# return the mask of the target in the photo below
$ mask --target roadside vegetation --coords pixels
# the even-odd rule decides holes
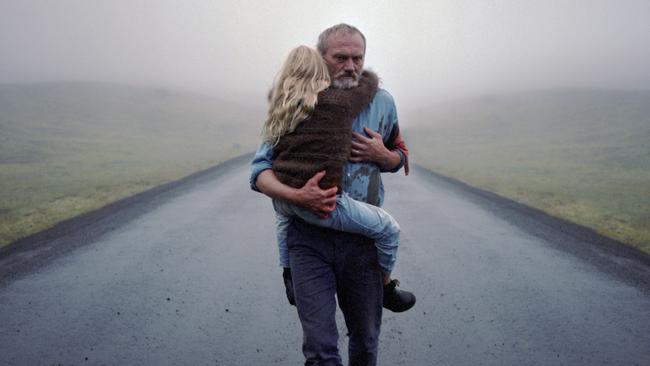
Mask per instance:
[[[77,83],[53,83],[28,85],[0,85],[0,246],[52,226],[59,222],[161,184],[177,179],[253,150],[258,144],[263,111],[249,109],[204,96],[176,93],[164,90],[105,84]],[[550,214],[594,229],[598,232],[650,253],[650,92],[575,90],[557,90],[480,98],[433,105],[407,117],[411,122],[404,130],[415,163],[465,182],[540,209]]]
[[[490,97],[439,104],[409,117],[414,120],[425,121],[415,126],[409,125],[405,132],[413,151],[414,161],[422,166],[547,212],[552,215],[592,228],[599,233],[631,245],[650,254],[650,92],[582,90],[557,90]]]
[[[164,90],[105,84],[75,83],[53,83],[28,85],[0,85],[0,246],[52,226],[58,222],[101,207],[109,203],[212,166],[236,156],[252,151],[258,144],[262,113],[203,96],[175,93]]]

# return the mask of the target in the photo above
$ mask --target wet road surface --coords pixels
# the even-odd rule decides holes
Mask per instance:
[[[247,159],[241,159],[193,179],[106,211],[76,227],[43,236],[23,250],[3,250],[0,255],[0,365],[302,365],[300,325],[294,309],[285,302],[274,237],[273,215],[270,200],[249,190]],[[380,349],[380,365],[650,365],[650,262],[598,237],[487,194],[469,189],[417,168],[410,176],[386,175],[386,208],[400,222],[403,234],[395,276],[419,297],[415,308],[403,314],[384,313]],[[340,345],[345,360],[346,339],[343,322],[339,312]]]

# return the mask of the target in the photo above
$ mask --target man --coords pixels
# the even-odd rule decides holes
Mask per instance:
[[[351,365],[376,365],[377,345],[381,322],[383,291],[390,290],[411,307],[416,299],[408,296],[401,298],[394,285],[381,276],[373,243],[366,237],[315,227],[294,218],[287,229],[287,239],[296,304],[304,333],[303,350],[307,365],[341,365],[337,344],[338,337],[335,319],[336,304],[335,294],[344,315],[349,335],[349,356]],[[380,176],[381,171],[397,172],[407,162],[408,152],[400,138],[395,107],[391,95],[380,89],[370,104],[353,123],[353,137],[351,158],[344,170],[343,187],[352,198],[379,206],[383,200],[383,187]],[[306,207],[323,216],[332,211],[336,203],[336,188],[321,190],[318,183],[324,174],[318,173],[301,188],[297,189],[282,184],[272,171],[272,148],[264,143],[256,154],[251,166],[251,187],[271,197]],[[366,46],[363,34],[357,28],[344,24],[340,24],[327,29],[319,37],[318,48],[328,67],[334,88],[355,88],[362,73]]]

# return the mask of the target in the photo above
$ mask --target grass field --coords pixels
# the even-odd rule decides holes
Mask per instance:
[[[0,85],[0,246],[49,227],[59,222],[160,184],[177,179],[252,150],[257,146],[263,111],[254,111],[211,98],[153,89],[103,84],[59,83],[27,85]],[[490,97],[433,105],[406,119],[422,121],[419,125],[409,124],[404,132],[413,153],[413,161],[429,168],[585,226],[650,253],[650,92],[560,90]]]
[[[412,149],[415,162],[438,172],[542,210],[550,214],[594,229],[601,234],[625,242],[650,254],[650,92],[638,92],[579,90],[556,90],[476,99],[436,105],[413,117],[427,122],[404,130]]]
[[[174,93],[163,90],[104,84],[57,83],[28,85],[0,85],[0,246],[49,227],[60,221],[103,206],[116,200],[212,166],[235,156],[252,151],[258,145],[262,114],[209,97]]]

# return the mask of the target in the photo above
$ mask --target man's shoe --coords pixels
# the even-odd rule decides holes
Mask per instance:
[[[293,283],[290,268],[284,267],[282,277],[283,275],[283,280],[285,287],[286,295],[288,300],[290,304],[295,306],[295,298],[294,294]]]
[[[383,289],[384,293],[383,298],[383,307],[391,311],[396,312],[403,312],[408,310],[414,306],[416,301],[415,295],[412,293],[407,291],[399,290],[395,287],[399,286],[399,281],[393,278],[388,284],[384,285]]]

